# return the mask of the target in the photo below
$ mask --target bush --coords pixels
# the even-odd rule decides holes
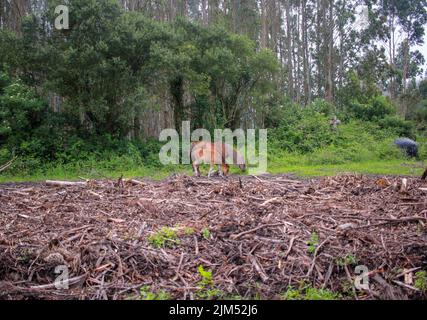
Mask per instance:
[[[271,147],[293,152],[297,152],[308,153],[330,144],[333,140],[334,133],[331,130],[328,117],[312,109],[305,109],[301,110],[293,109],[294,113],[290,114],[288,118],[283,120],[280,126],[276,129],[270,130],[272,141]]]
[[[349,111],[353,114],[355,118],[367,121],[377,121],[386,117],[392,115],[396,114],[396,109],[392,103],[387,97],[382,96],[378,96],[374,98],[368,103],[364,104],[357,101],[353,101],[349,106]]]
[[[36,129],[41,125],[48,107],[36,94],[32,89],[18,81],[10,84],[3,88],[2,93],[0,96],[0,143],[9,145],[11,147],[15,147],[19,146],[21,142],[29,139],[34,131]]]
[[[331,116],[334,114],[335,110],[335,106],[328,102],[323,99],[315,99],[307,108],[317,112],[326,116]]]
[[[408,137],[413,139],[415,138],[414,129],[412,123],[408,121],[406,121],[401,118],[397,116],[393,116],[389,115],[378,121],[379,126],[381,129],[388,130],[394,134],[400,137]]]

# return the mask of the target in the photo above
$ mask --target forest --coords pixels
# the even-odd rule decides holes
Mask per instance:
[[[427,89],[426,50],[427,0],[0,0],[0,300],[242,300],[252,300],[256,308],[259,300],[427,300],[427,164]],[[223,143],[221,150],[231,150],[234,159],[243,159],[238,168],[220,167],[225,176],[206,176],[205,165],[200,176],[191,152],[192,165],[162,163],[160,154],[164,144],[160,137],[163,129],[181,130],[188,121],[192,130],[204,129],[213,134],[217,129],[255,130],[258,143],[267,129],[267,173],[252,174],[247,154]],[[259,309],[260,316],[273,309]],[[405,313],[416,308],[401,308]]]
[[[269,129],[269,166],[271,172],[291,171],[303,174],[323,174],[346,168],[373,173],[392,173],[419,174],[422,164],[409,169],[399,165],[405,157],[392,144],[397,137],[413,138],[420,145],[419,160],[426,159],[427,97],[427,81],[423,80],[425,59],[417,48],[424,43],[427,14],[425,1],[369,0],[297,0],[293,1],[187,0],[153,1],[75,0],[71,1],[15,0],[0,2],[0,164],[17,158],[0,179],[39,178],[45,176],[95,176],[129,174],[150,175],[152,168],[158,168],[159,132],[166,128],[180,128],[182,121],[191,121],[192,128]],[[65,3],[69,9],[69,29],[57,30],[54,26],[56,6]],[[331,130],[330,122],[336,116],[341,123],[337,131]],[[183,169],[163,168],[159,172]]]

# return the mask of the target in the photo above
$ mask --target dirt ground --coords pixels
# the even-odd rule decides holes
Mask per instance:
[[[379,177],[352,175],[302,180],[278,174],[274,176],[216,178],[212,179],[174,176],[162,181],[141,180],[91,181],[69,186],[42,183],[36,184],[0,184],[0,299],[138,299],[141,287],[157,296],[163,293],[174,299],[202,299],[211,298],[278,299],[290,288],[313,287],[339,293],[342,299],[426,299],[425,295],[414,286],[416,272],[427,268],[427,182],[409,177],[405,188],[403,177]],[[357,265],[365,265],[369,271],[369,289],[360,291],[353,288]],[[56,289],[54,281],[62,273],[54,274],[57,266],[65,266],[69,274],[69,289]],[[212,278],[200,275],[199,266],[212,272]]]

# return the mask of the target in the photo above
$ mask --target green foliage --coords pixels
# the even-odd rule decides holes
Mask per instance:
[[[210,232],[208,228],[204,228],[202,231],[202,235],[207,241],[210,237]]]
[[[295,289],[291,287],[285,292],[281,296],[282,300],[338,300],[342,297],[340,295],[331,291],[324,289],[317,289],[305,284],[301,284],[299,288]]]
[[[303,295],[299,292],[301,291],[291,288],[288,289],[288,290],[281,295],[281,299],[284,300],[303,300]]]
[[[367,121],[377,121],[383,119],[387,116],[390,116],[396,113],[396,109],[395,108],[389,99],[383,96],[377,96],[367,103],[361,103],[357,101],[353,101],[349,106],[349,110],[356,118]]]
[[[197,284],[200,288],[197,292],[197,298],[205,300],[220,299],[224,297],[224,293],[220,290],[216,288],[212,277],[212,271],[210,270],[205,270],[203,266],[201,264],[198,268],[199,276],[200,274],[201,279]]]
[[[199,283],[200,286],[204,287],[208,286],[213,285],[212,275],[212,271],[208,270],[205,270],[203,266],[201,264],[198,268],[198,271],[202,279]]]
[[[156,292],[152,292],[149,286],[147,285],[140,288],[140,295],[139,299],[142,300],[171,300],[171,295],[167,292],[164,290],[160,290]]]
[[[358,259],[354,255],[348,254],[343,257],[341,257],[336,260],[336,264],[339,266],[350,266],[355,265],[358,263]]]
[[[342,110],[343,109],[356,102],[364,105],[368,104],[381,94],[376,86],[376,82],[373,78],[377,76],[370,73],[374,70],[371,70],[368,66],[363,73],[367,79],[364,79],[363,83],[355,71],[351,71],[347,74],[346,85],[342,88],[337,92],[338,104]],[[377,62],[376,58],[371,61],[366,61],[362,62],[362,66],[370,65]],[[364,113],[362,109],[360,113]]]
[[[310,239],[307,243],[308,247],[308,251],[310,254],[314,254],[319,244],[319,237],[317,233],[315,232],[314,231],[311,235]]]
[[[328,290],[323,289],[307,288],[306,291],[305,296],[305,300],[338,300],[340,299],[340,295],[332,292]]]
[[[189,236],[194,234],[195,233],[195,229],[190,227],[185,227],[183,233],[185,234],[183,235]]]
[[[426,99],[419,101],[414,107],[411,114],[410,113],[410,118],[414,120],[417,124],[418,129],[421,131],[427,131],[427,99]]]
[[[177,231],[171,228],[165,227],[164,227],[160,229],[160,230],[153,234],[148,237],[148,241],[152,246],[156,248],[160,248],[169,246],[173,246],[175,244],[179,244],[180,242],[178,238]]]
[[[42,124],[44,113],[46,113],[46,106],[33,90],[21,82],[16,82],[7,84],[8,81],[6,76],[0,74],[1,82],[5,85],[1,88],[0,103],[0,143],[5,143],[11,146],[19,147],[22,142],[29,139],[32,133],[34,133]]]
[[[408,121],[406,121],[401,118],[397,116],[391,116],[389,115],[378,121],[379,127],[382,129],[387,130],[391,132],[395,135],[401,137],[405,137],[414,138],[414,131],[413,124]]]
[[[427,291],[427,272],[425,271],[420,271],[415,274],[415,288],[419,289],[421,292],[426,293]]]
[[[331,120],[324,114],[319,112],[314,108],[324,108],[320,103],[315,103],[312,107],[302,108],[300,106],[292,105],[286,107],[282,112],[282,122],[277,128],[270,130],[270,146],[279,149],[294,152],[308,153],[325,146],[329,144],[333,141],[334,134],[331,130],[329,122]]]
[[[275,53],[267,49],[258,49],[256,42],[243,35],[230,32],[227,20],[206,26],[181,19],[171,22],[158,22],[139,12],[127,12],[114,0],[74,0],[69,3],[72,29],[65,31],[55,30],[48,22],[54,20],[54,8],[61,0],[50,0],[46,11],[39,16],[29,15],[24,18],[20,35],[0,29],[0,163],[8,161],[16,154],[20,157],[7,171],[8,175],[44,177],[48,173],[63,176],[80,176],[101,177],[129,172],[145,174],[149,171],[164,174],[186,169],[162,166],[158,157],[161,143],[144,138],[141,120],[152,110],[159,110],[159,102],[169,101],[177,129],[181,121],[191,118],[193,128],[236,128],[249,119],[269,127],[269,160],[284,165],[321,166],[403,159],[401,154],[392,144],[393,139],[403,135],[420,140],[427,129],[427,81],[422,81],[417,89],[415,84],[401,104],[408,108],[408,122],[398,116],[391,100],[382,96],[377,84],[384,82],[384,54],[375,48],[367,49],[357,68],[347,73],[342,86],[337,86],[336,106],[314,96],[314,100],[306,106],[293,103],[283,93],[282,75],[287,71],[281,69]],[[45,101],[53,94],[63,97],[59,112],[52,112]],[[343,121],[336,132],[330,129],[330,121],[335,114]],[[423,160],[427,157],[426,145],[420,145],[420,155]],[[410,74],[414,72],[412,62],[422,60],[411,54]],[[208,231],[202,235],[209,239]],[[257,26],[250,26],[253,32]]]

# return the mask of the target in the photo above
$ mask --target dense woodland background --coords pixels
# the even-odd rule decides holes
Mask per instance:
[[[153,141],[164,128],[179,128],[182,120],[191,120],[193,128],[269,128],[270,160],[274,163],[289,162],[321,165],[402,159],[391,143],[394,138],[407,136],[420,142],[420,159],[426,159],[427,99],[427,81],[423,80],[425,59],[416,47],[424,43],[427,14],[425,0],[163,0],[156,1],[144,0],[0,0],[0,164],[16,155],[20,158],[10,170],[11,174],[30,175],[39,170],[46,172],[48,166],[67,166],[78,171],[103,167],[112,170],[142,166],[158,166],[158,144]],[[59,31],[53,27],[55,17],[54,8],[61,3],[70,8],[70,29]],[[336,115],[342,122],[337,131],[331,130],[330,122]]]

